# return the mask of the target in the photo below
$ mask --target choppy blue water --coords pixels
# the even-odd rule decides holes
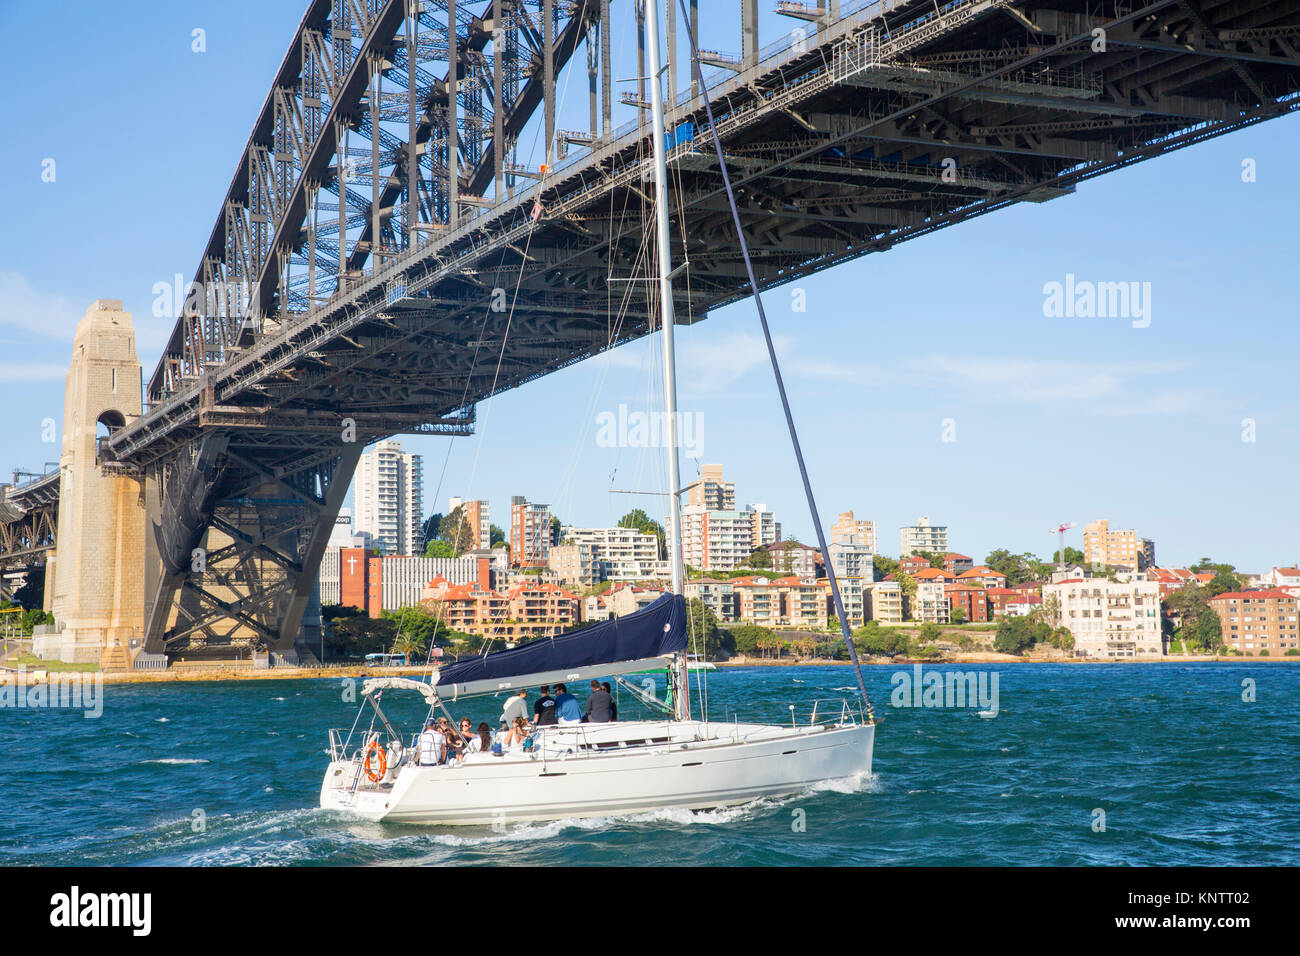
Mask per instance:
[[[997,672],[1000,713],[982,720],[974,708],[894,708],[889,703],[895,666],[866,668],[868,688],[885,720],[877,731],[874,773],[868,779],[841,781],[790,798],[706,813],[675,812],[521,825],[506,831],[360,824],[316,808],[328,728],[350,726],[357,707],[343,701],[338,679],[105,686],[103,717],[87,720],[77,711],[0,709],[0,753],[5,754],[0,794],[0,863],[87,865],[182,864],[714,864],[747,865],[1003,864],[1300,865],[1300,667],[1284,664],[1236,664],[939,666],[925,669]],[[852,672],[846,667],[724,669],[709,676],[710,712],[784,723],[791,702],[805,718],[814,699],[851,696]],[[390,694],[385,709],[412,727],[422,714],[417,700],[400,702]],[[487,701],[465,711],[476,720],[499,714],[499,702]],[[1255,701],[1242,700],[1246,680],[1255,684]],[[1105,811],[1105,830],[1096,830],[1097,810]]]

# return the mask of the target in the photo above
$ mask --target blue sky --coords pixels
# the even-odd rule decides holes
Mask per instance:
[[[1293,115],[1082,184],[1074,195],[1040,205],[1023,204],[856,261],[801,282],[807,310],[794,312],[790,286],[765,297],[823,518],[847,509],[876,520],[881,551],[896,554],[898,528],[923,514],[950,527],[952,548],[981,558],[995,547],[1050,553],[1049,527],[1103,517],[1155,540],[1160,564],[1182,564],[1206,554],[1251,570],[1300,563],[1300,403],[1296,399],[1299,193],[1294,176],[1300,121]],[[5,411],[0,477],[55,459],[58,446],[41,443],[41,419],[62,417],[63,385],[75,323],[94,298],[121,298],[134,316],[147,378],[171,323],[151,315],[153,283],[191,277],[258,109],[304,7],[300,0],[187,4],[71,5],[52,37],[46,12],[29,5],[0,5],[0,67],[12,91],[0,178],[9,225],[0,235],[0,405]],[[626,405],[659,407],[652,339],[624,347],[479,406],[480,434],[464,440],[403,439],[426,458],[426,511],[444,510],[448,494],[490,498],[496,523],[505,526],[512,493],[550,503],[562,520],[605,524],[636,505],[661,514],[662,497],[611,494],[610,489],[663,490],[662,452],[597,446],[596,415]],[[766,502],[789,533],[810,542],[813,534],[751,303],[720,310],[678,336],[681,406],[701,422],[701,461],[724,463],[742,502]],[[1135,329],[1127,318],[1045,318],[1043,286],[1069,274],[1082,280],[1150,282],[1151,325]],[[730,50],[740,43],[706,15],[703,45]],[[581,77],[564,109],[581,124],[586,109]],[[191,30],[206,30],[207,53],[191,53]],[[40,181],[45,158],[56,160],[56,182]],[[616,51],[631,51],[629,31],[616,29]],[[1241,181],[1246,158],[1256,161],[1257,182]],[[768,16],[763,43],[785,25]],[[1255,441],[1242,441],[1244,419],[1254,422]]]

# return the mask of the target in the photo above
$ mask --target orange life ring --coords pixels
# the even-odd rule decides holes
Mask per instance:
[[[363,766],[369,779],[373,782],[378,782],[386,775],[387,765],[386,750],[380,746],[378,739],[373,739],[367,749]],[[371,758],[377,754],[378,758],[378,773],[371,769]]]

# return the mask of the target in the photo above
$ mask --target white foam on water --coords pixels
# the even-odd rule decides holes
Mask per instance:
[[[169,718],[165,717],[155,718],[155,722],[165,723],[170,722]]]
[[[202,764],[210,763],[209,759],[195,758],[158,758],[141,761],[141,763],[152,764],[179,765]]]
[[[845,794],[880,792],[882,788],[878,774],[859,772],[846,777],[829,779],[815,783],[808,788],[809,792],[831,792]]]
[[[286,701],[286,698],[281,696],[282,697],[277,697],[271,698],[276,701],[282,702]]]

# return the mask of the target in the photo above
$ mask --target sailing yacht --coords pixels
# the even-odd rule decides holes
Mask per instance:
[[[846,622],[841,625],[862,696],[859,701],[816,702],[804,723],[792,716],[789,725],[715,721],[693,716],[688,675],[699,664],[688,652],[689,624],[682,584],[680,475],[678,463],[674,343],[663,103],[660,78],[657,0],[646,0],[645,15],[653,126],[653,153],[664,391],[668,425],[669,547],[673,591],[637,612],[598,625],[443,666],[427,682],[405,677],[377,677],[363,683],[361,713],[350,732],[330,731],[330,759],[320,791],[320,806],[372,821],[443,825],[486,825],[641,812],[665,808],[710,809],[799,793],[816,783],[870,773],[876,724]],[[663,710],[663,717],[602,723],[562,723],[538,728],[521,746],[470,754],[446,764],[420,765],[415,734],[405,739],[380,706],[384,693],[416,693],[425,699],[430,717],[440,712],[455,726],[446,704],[560,683],[573,684],[595,677],[612,677],[649,708]],[[769,349],[823,553],[827,551],[769,336]],[[624,675],[662,670],[669,693],[664,700],[626,680]],[[825,561],[840,622],[845,619],[830,560]],[[372,714],[367,730],[356,731],[367,706]],[[750,274],[765,333],[768,326]],[[695,50],[696,78],[704,85]]]

